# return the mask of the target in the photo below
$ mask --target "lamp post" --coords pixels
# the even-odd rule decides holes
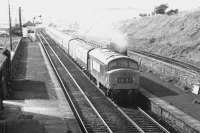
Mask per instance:
[[[8,4],[9,14],[9,28],[10,42],[10,50],[12,53],[12,30],[11,27],[12,29],[11,18],[10,5],[10,4],[9,0],[8,0]]]
[[[10,61],[9,62],[9,79],[12,80],[12,65],[11,61],[13,56],[13,53],[12,49],[13,51],[12,44],[12,30],[11,17],[10,5],[10,1],[8,0],[8,4],[9,14],[9,30],[10,44],[10,53],[8,57]]]
[[[19,7],[19,20],[20,32],[21,36],[23,36],[22,26],[21,13],[21,7]]]

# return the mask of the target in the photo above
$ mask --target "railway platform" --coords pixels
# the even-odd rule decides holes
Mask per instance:
[[[139,100],[143,102],[146,101],[145,107],[149,109],[154,113],[161,119],[165,121],[172,126],[178,130],[178,131],[188,133],[193,133],[200,132],[200,97],[188,91],[184,91],[170,84],[171,83],[164,82],[160,79],[154,75],[150,73],[142,73],[141,76],[141,85],[142,87],[140,91],[147,99],[141,99]]]
[[[67,101],[54,73],[48,60],[44,52],[40,43],[36,41],[34,43],[27,38],[23,38],[20,45],[19,51],[15,58],[16,63],[12,70],[12,81],[10,85],[11,93],[8,99],[3,101],[4,110],[0,112],[1,119],[0,124],[0,129],[6,131],[6,133],[13,133],[11,132],[20,133],[72,133],[70,132],[77,133],[81,132],[77,121]]]

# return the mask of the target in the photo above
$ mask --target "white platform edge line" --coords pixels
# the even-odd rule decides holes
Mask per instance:
[[[57,97],[59,100],[59,108],[63,110],[61,111],[64,112],[66,112],[64,111],[63,111],[64,107],[63,109],[63,105],[70,107],[70,105],[69,104],[66,98],[65,97],[64,93],[58,81],[58,79],[57,79],[53,70],[48,59],[47,60],[46,54],[43,49],[40,42],[37,42],[40,44],[38,44],[39,46],[43,57],[47,68],[49,74],[52,82],[53,82],[55,92],[56,92]],[[67,112],[70,110],[70,113],[71,111],[74,119],[75,117],[71,109],[72,108],[68,108],[70,109],[68,110],[65,111]],[[61,98],[62,96],[62,100]]]

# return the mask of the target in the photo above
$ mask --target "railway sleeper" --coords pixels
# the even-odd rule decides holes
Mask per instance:
[[[86,68],[81,64],[74,59],[68,54],[68,55],[73,62],[83,71],[96,86],[104,92],[105,96],[109,97],[111,100],[120,105],[126,106],[129,105],[133,105],[133,102],[134,104],[136,100],[135,96],[136,98],[136,96],[132,90],[122,90],[124,89],[118,90],[113,90],[106,87],[98,81],[96,79],[93,75],[90,74],[88,70],[86,70]]]

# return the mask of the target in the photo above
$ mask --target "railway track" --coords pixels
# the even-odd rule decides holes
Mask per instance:
[[[91,104],[84,94],[76,84],[77,83],[74,83],[70,77],[70,73],[64,68],[62,63],[58,60],[56,55],[55,54],[48,45],[44,39],[40,35],[39,38],[42,43],[46,53],[47,54],[49,59],[54,67],[54,71],[56,71],[56,73],[64,91],[66,96],[67,96],[68,101],[70,101],[70,106],[71,104],[72,110],[76,113],[74,113],[76,117],[83,132],[87,133],[92,132],[106,132],[111,133],[111,130],[107,126],[103,120],[99,115],[99,114],[93,106],[91,106]]]
[[[86,100],[84,99],[87,97],[85,93],[87,92],[79,91],[80,87],[77,87],[78,84],[74,85],[73,84],[69,86],[68,85],[68,90],[70,93],[71,98],[72,96],[72,100],[75,104],[75,108],[77,109],[78,114],[80,114],[80,118],[86,131],[83,132],[87,132],[134,132],[139,132],[137,128],[136,128],[130,124],[129,123],[129,127],[124,127],[119,125],[115,123],[115,119],[119,118],[115,116],[114,110],[112,114],[109,110],[108,112],[108,109],[109,105],[107,105],[107,109],[104,105],[106,105],[106,103],[102,103],[102,102],[105,102],[101,100],[102,98],[102,96],[99,97],[97,96],[94,97],[96,100],[101,102],[98,104],[101,109],[101,112],[99,112],[95,108],[92,104],[88,104],[89,100]],[[54,62],[55,66],[60,72],[59,74],[63,81],[64,82],[68,81],[68,83],[64,83],[65,85],[70,84],[72,84],[69,82],[73,82],[71,79],[66,77],[67,73],[65,71],[67,70],[60,70],[63,69],[63,66],[58,66],[59,62],[57,61],[58,62]],[[52,56],[56,57],[54,52],[52,50],[48,45],[44,38],[41,38],[44,44],[47,49],[47,52],[51,54],[49,55]],[[80,72],[76,71],[75,67],[71,65],[69,65],[70,69],[70,72],[74,71],[74,75],[72,76],[76,75],[78,77],[80,76]],[[88,88],[95,89],[91,86],[88,86],[83,82],[86,86],[84,87],[90,87]],[[102,118],[102,115],[106,116],[108,118],[105,120],[105,118]],[[127,119],[125,124],[122,124],[127,126],[128,122]],[[122,122],[125,121],[123,117]],[[55,58],[52,60],[56,60]],[[104,122],[103,122],[104,120],[106,121]],[[51,53],[49,52],[52,51]],[[55,55],[50,55],[53,54]],[[95,110],[97,111],[92,111]]]
[[[160,124],[155,120],[148,114],[139,107],[133,108],[128,108],[123,107],[119,108],[123,111],[128,118],[129,120],[130,118],[132,122],[133,120],[136,124],[140,125],[140,126],[145,133],[157,133],[161,132],[170,133],[170,131],[175,133],[176,131],[170,127],[166,125],[167,129]]]
[[[81,124],[87,132],[118,132],[122,133],[127,132],[153,132],[151,133],[160,132],[169,132],[157,123],[152,120],[153,119],[147,118],[143,113],[143,118],[140,114],[141,119],[136,121],[135,117],[139,115],[139,112],[134,112],[129,109],[123,108],[121,109],[112,103],[108,98],[104,96],[102,92],[97,89],[95,85],[91,82],[81,70],[81,69],[77,67],[75,63],[66,55],[62,49],[60,49],[58,45],[56,45],[54,41],[43,33],[39,35],[40,40],[44,45],[44,47],[51,57],[53,63],[58,72],[56,73],[60,74],[60,79],[62,80],[63,84],[67,90],[70,94],[72,103],[75,103],[74,107],[77,113],[82,124]],[[65,75],[71,75],[71,79]],[[73,78],[74,85],[71,83]],[[69,70],[70,72],[65,73]],[[72,84],[70,86],[67,84]],[[83,99],[87,99],[86,101]],[[91,106],[93,106],[91,110]]]
[[[170,58],[169,58],[155,54],[154,54],[147,52],[139,50],[130,50],[136,53],[141,54],[146,56],[151,57],[155,59],[163,61],[174,65],[179,66],[183,68],[195,71],[199,73],[200,73],[200,68],[196,66],[192,65],[188,63],[183,62]]]

